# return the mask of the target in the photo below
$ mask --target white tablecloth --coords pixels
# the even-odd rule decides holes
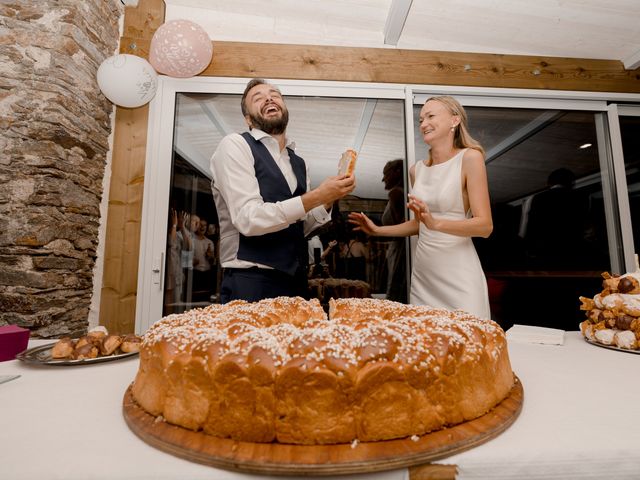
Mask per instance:
[[[586,343],[578,332],[566,332],[564,345],[527,344],[510,342],[509,349],[513,370],[522,381],[524,388],[524,404],[520,416],[508,430],[489,442],[459,455],[449,457],[446,461],[458,465],[459,479],[640,479],[640,377],[640,355],[606,349]]]
[[[640,478],[640,375],[640,356],[601,348],[584,343],[577,332],[566,333],[564,346],[509,343],[513,369],[524,385],[525,399],[521,415],[508,430],[486,444],[439,462],[458,465],[460,479],[505,479]],[[111,480],[124,479],[254,479],[258,477],[220,470],[186,461],[155,449],[136,437],[126,426],[121,409],[123,394],[135,375],[138,363],[137,357],[117,361],[80,367],[38,367],[14,361],[0,363],[0,375],[20,374],[22,378],[0,385],[0,480],[37,479],[107,479]],[[352,479],[407,480],[407,469],[343,478]],[[30,347],[44,342],[31,342]]]

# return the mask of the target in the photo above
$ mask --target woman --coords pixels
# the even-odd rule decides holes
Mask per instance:
[[[416,217],[399,225],[377,226],[365,214],[352,212],[349,216],[349,221],[368,234],[382,236],[408,236],[418,234],[411,281],[410,303],[453,309],[462,309],[482,318],[490,318],[489,303],[486,280],[478,257],[472,242],[472,236],[488,237],[493,229],[483,148],[468,133],[466,112],[454,98],[445,95],[428,99],[421,110],[419,127],[425,143],[430,146],[429,159],[414,164],[409,171],[412,190],[407,204]]]

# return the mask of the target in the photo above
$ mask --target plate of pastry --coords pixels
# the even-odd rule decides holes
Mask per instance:
[[[134,334],[121,335],[109,334],[104,327],[99,327],[90,331],[85,335],[76,339],[64,337],[56,342],[27,349],[15,357],[22,361],[41,365],[66,366],[90,364],[117,360],[137,355],[140,347],[141,337]]]
[[[590,344],[609,349],[614,350],[621,351],[634,354],[640,354],[640,349],[634,349],[622,347],[618,346],[614,344],[607,344],[600,342],[595,339],[585,338],[585,341]]]
[[[579,324],[580,331],[587,342],[596,346],[623,352],[640,354],[640,270],[622,275],[613,275],[607,272],[602,273],[602,290],[592,297],[579,296],[581,310],[585,312],[586,319]]]

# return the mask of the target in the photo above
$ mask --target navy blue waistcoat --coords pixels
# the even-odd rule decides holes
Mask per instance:
[[[299,221],[279,231],[257,236],[245,236],[240,234],[237,258],[266,265],[293,276],[298,268],[306,266],[308,262],[308,249],[304,234],[303,222]],[[254,166],[260,192],[264,202],[273,203],[286,200],[301,195],[306,192],[306,169],[304,160],[287,147],[292,167],[297,180],[297,187],[292,194],[285,177],[266,147],[249,133],[245,131],[242,135],[250,147],[254,160]]]

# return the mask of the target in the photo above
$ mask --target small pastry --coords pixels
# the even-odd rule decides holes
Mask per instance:
[[[596,308],[592,308],[594,309],[588,310],[586,315],[589,320],[593,323],[596,323],[601,320],[600,317],[602,310]]]
[[[141,341],[140,337],[134,334],[128,334],[123,337],[121,346],[120,347],[121,351],[127,353],[134,352],[138,352],[140,348]]]
[[[90,344],[95,346],[98,347],[102,339],[88,335],[84,335],[78,339],[76,344],[75,347],[76,348],[83,346],[87,344]]]
[[[616,331],[611,329],[602,329],[595,332],[595,338],[597,342],[606,345],[610,345],[614,344],[614,340]]]
[[[618,283],[618,289],[621,293],[628,294],[636,294],[640,293],[640,283],[636,277],[632,274],[628,274],[621,278]]]
[[[634,350],[638,348],[638,345],[635,334],[629,330],[622,331],[618,331],[615,335],[615,342],[617,346],[621,348],[630,349]]]
[[[584,337],[590,340],[594,340],[594,333],[593,324],[588,320],[582,321],[579,325],[580,330]]]
[[[93,339],[101,340],[108,335],[108,333],[105,327],[101,326],[98,326],[93,328],[88,331],[87,336]]]
[[[581,303],[580,308],[580,310],[587,311],[593,310],[596,306],[594,301],[593,299],[582,296],[580,296],[579,299]]]
[[[616,319],[615,325],[614,325],[616,329],[623,330],[631,330],[631,326],[634,321],[637,320],[633,317],[625,314],[619,314]]]
[[[105,336],[109,334],[109,333],[106,327],[101,325],[97,325],[99,326],[92,327],[89,331],[88,333],[96,332],[100,332],[104,333]]]
[[[606,292],[605,295],[607,295],[610,293],[616,293],[618,290],[618,283],[620,279],[620,276],[616,274],[612,275],[608,272],[604,272],[601,276],[603,277],[602,287],[604,292]]]
[[[99,347],[101,355],[109,355],[113,354],[122,343],[122,338],[118,335],[108,335],[103,338],[102,339]]]
[[[85,344],[75,348],[72,354],[72,358],[76,360],[90,359],[98,357],[98,348],[94,345],[90,343]]]
[[[612,293],[635,294],[640,293],[640,279],[637,273],[630,273],[620,276],[608,276],[608,278],[603,275],[603,289]]]
[[[53,347],[51,353],[52,358],[57,359],[61,359],[70,357],[74,349],[74,343],[72,339],[68,337],[62,337]]]

